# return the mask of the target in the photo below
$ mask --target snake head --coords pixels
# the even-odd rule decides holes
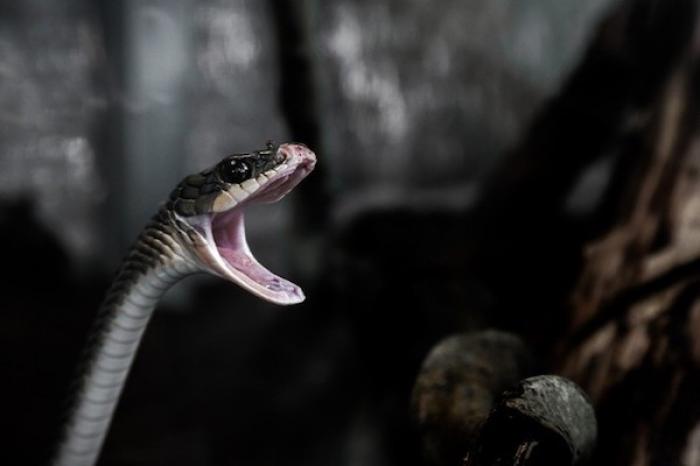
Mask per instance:
[[[316,160],[315,154],[303,144],[289,143],[277,146],[269,142],[267,148],[254,152],[230,155],[214,166],[200,173],[186,177],[172,193],[166,207],[177,219],[177,223],[181,223],[188,227],[188,234],[195,257],[202,269],[235,283],[258,297],[277,304],[288,305],[304,301],[304,294],[300,287],[270,272],[256,260],[247,244],[244,221],[244,210],[249,204],[277,202],[288,193],[313,170]]]

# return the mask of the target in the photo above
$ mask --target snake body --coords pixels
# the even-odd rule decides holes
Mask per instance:
[[[144,332],[158,301],[168,288],[186,276],[196,273],[207,272],[234,282],[257,296],[277,304],[293,304],[304,300],[304,295],[299,287],[271,273],[255,260],[246,242],[242,208],[253,202],[275,202],[285,195],[313,169],[316,156],[302,144],[284,144],[278,147],[270,144],[264,150],[229,156],[213,167],[183,180],[141,233],[122,264],[104,300],[89,339],[78,382],[74,404],[53,464],[57,466],[92,466],[97,460],[120,395]]]

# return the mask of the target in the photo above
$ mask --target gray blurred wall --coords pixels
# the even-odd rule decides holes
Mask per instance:
[[[258,148],[269,139],[285,141],[290,133],[277,97],[280,83],[296,70],[280,68],[277,48],[286,38],[277,37],[270,2],[237,0],[120,1],[112,2],[17,0],[0,5],[0,197],[11,200],[24,195],[34,200],[40,220],[58,235],[78,264],[97,263],[111,268],[148,217],[179,177],[213,163],[225,154]],[[391,193],[382,200],[408,196],[419,188],[439,189],[478,183],[508,147],[514,143],[542,102],[553,94],[579,58],[598,18],[610,4],[611,0],[468,0],[307,0],[299,3],[307,21],[320,128],[320,159],[333,206],[357,202],[372,193]],[[250,215],[249,228],[263,258],[285,264],[278,245],[280,231],[291,229],[293,213],[289,202]]]

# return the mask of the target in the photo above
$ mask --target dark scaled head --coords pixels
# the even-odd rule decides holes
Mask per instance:
[[[268,142],[267,147],[253,152],[232,154],[226,157],[216,165],[199,173],[186,177],[171,194],[168,207],[181,216],[187,217],[222,211],[232,207],[235,202],[242,201],[277,175],[276,169],[283,165],[287,158],[287,151],[281,150],[282,146],[276,145],[272,142]]]

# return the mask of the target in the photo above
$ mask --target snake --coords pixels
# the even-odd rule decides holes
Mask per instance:
[[[207,273],[235,283],[245,290],[262,299],[278,305],[290,305],[302,302],[306,297],[299,286],[272,273],[257,261],[247,243],[244,219],[244,208],[255,203],[270,203],[279,201],[313,170],[317,159],[315,153],[302,143],[287,143],[279,145],[269,142],[264,149],[230,155],[206,170],[187,176],[179,183],[139,235],[120,266],[99,310],[90,334],[73,394],[73,402],[52,462],[56,466],[93,466],[97,461],[128,374],[144,332],[160,298],[175,283],[192,274]]]

